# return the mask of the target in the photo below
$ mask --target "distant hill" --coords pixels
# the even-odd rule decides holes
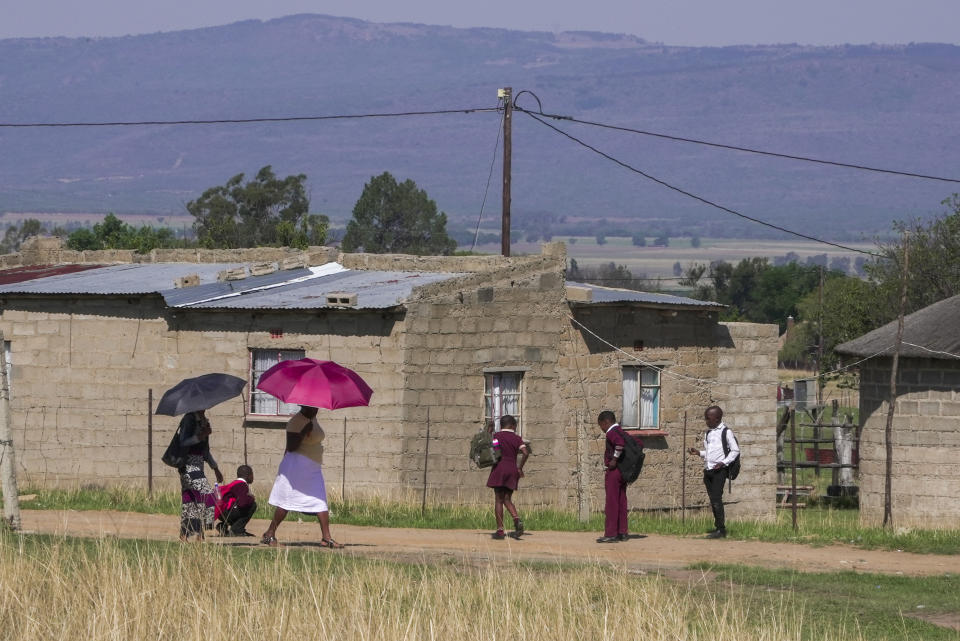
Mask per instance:
[[[247,21],[221,27],[118,38],[86,39],[12,39],[0,41],[0,122],[204,119],[381,112],[495,106],[498,86],[536,92],[547,112],[715,141],[948,176],[960,176],[960,47],[936,44],[818,47],[793,45],[687,48],[652,44],[633,36],[594,33],[552,33],[375,23],[316,15],[298,15],[266,22]],[[203,189],[271,163],[278,173],[307,173],[315,211],[346,219],[366,180],[385,170],[416,180],[462,228],[475,224],[499,126],[498,113],[408,118],[239,125],[49,129],[0,129],[0,211],[86,211],[176,214]],[[889,229],[889,220],[939,211],[938,202],[960,186],[765,158],[565,123],[564,128],[647,172],[745,213],[836,239],[853,239]],[[514,122],[514,222],[520,228],[571,219],[604,219],[628,229],[695,229],[703,235],[767,235],[766,231],[680,196],[609,163],[518,113]],[[484,216],[494,228],[499,211],[499,177],[495,173]],[[537,103],[525,94],[519,104],[532,109]]]

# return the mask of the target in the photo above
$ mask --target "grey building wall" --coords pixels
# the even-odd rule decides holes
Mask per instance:
[[[899,364],[897,397],[893,424],[892,513],[894,525],[953,528],[960,526],[960,362],[939,359],[901,358]],[[888,409],[891,358],[875,358],[861,365],[860,416],[862,428],[860,446],[860,516],[862,524],[879,525],[883,521],[886,456],[884,431]]]

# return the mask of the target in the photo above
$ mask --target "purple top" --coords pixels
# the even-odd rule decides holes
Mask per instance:
[[[606,442],[604,456],[604,464],[608,467],[613,463],[615,459],[614,455],[616,448],[623,449],[625,445],[624,436],[619,425],[616,425],[606,432]]]
[[[507,466],[516,466],[518,452],[523,445],[523,440],[514,432],[506,430],[502,430],[493,434],[493,446],[499,450],[501,454],[501,460],[498,465],[506,461]]]

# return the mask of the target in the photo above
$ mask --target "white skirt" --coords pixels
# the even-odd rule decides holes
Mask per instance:
[[[286,452],[280,464],[278,473],[268,500],[270,505],[292,511],[308,513],[316,513],[329,511],[321,465],[309,458],[295,452]]]

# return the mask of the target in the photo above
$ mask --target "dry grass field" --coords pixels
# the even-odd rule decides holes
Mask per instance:
[[[0,630],[5,641],[171,639],[340,639],[362,641],[423,639],[451,641],[548,639],[582,641],[623,639],[780,641],[804,638],[805,608],[787,593],[761,600],[728,598],[726,589],[703,589],[710,573],[690,572],[683,582],[606,567],[541,564],[401,564],[306,551],[229,549],[220,546],[163,544],[133,541],[16,537],[0,536]],[[848,640],[863,638],[850,622],[819,631],[815,638]]]

